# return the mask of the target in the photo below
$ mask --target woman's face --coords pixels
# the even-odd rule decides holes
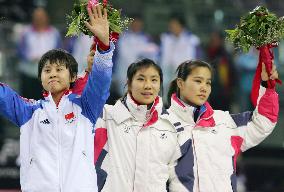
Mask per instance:
[[[132,96],[139,104],[146,105],[153,103],[156,97],[157,97],[160,90],[160,76],[158,71],[153,67],[146,67],[148,68],[143,68],[137,71],[133,77],[132,82],[128,82],[128,89]]]
[[[182,79],[178,79],[177,83],[180,90],[180,98],[185,102],[190,105],[195,106],[200,106],[204,104],[207,100],[211,92],[211,81],[212,75],[210,70],[206,67],[197,67],[192,70],[192,71],[190,75],[188,75],[186,80],[184,82]]]

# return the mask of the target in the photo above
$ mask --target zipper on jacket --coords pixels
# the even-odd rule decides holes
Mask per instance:
[[[139,130],[136,136],[136,140],[135,153],[135,163],[134,172],[133,185],[133,190],[132,191],[136,190],[135,189],[135,185],[136,171],[136,162],[137,148],[137,139],[139,132]]]
[[[61,154],[62,151],[61,146],[61,140],[62,134],[59,124],[60,124],[59,121],[59,109],[57,105],[56,110],[57,112],[56,127],[58,134],[57,133],[58,139],[58,168],[59,184],[59,191],[61,192],[62,190],[62,170],[61,165],[62,167]]]
[[[195,146],[194,142],[194,138],[193,133],[191,133],[192,139],[192,143],[194,155],[196,163],[196,168],[197,172],[196,170],[197,178],[197,186],[199,192],[200,190],[199,175],[199,171],[197,158]]]
[[[197,172],[197,179],[198,181],[197,180],[198,191],[200,191],[199,175],[198,170],[198,165],[196,152],[195,147],[194,141],[193,130],[192,130],[191,134],[192,138],[192,142],[194,154],[196,162]],[[198,123],[203,119],[208,119],[212,117],[213,115],[210,116],[206,118],[200,118],[201,116],[204,112],[198,117],[198,118],[194,127],[193,128],[193,129],[197,127],[201,127],[197,125],[199,124]]]
[[[198,191],[200,191],[200,187],[199,176],[199,171],[198,160],[197,158],[195,145],[194,140],[193,132],[194,128],[199,127],[197,126],[199,122],[203,119],[205,118],[200,118],[201,116],[204,112],[200,114],[191,133],[192,141],[193,150],[196,163],[196,168],[197,172],[196,170],[197,178],[197,185]]]
[[[135,186],[136,172],[136,160],[137,156],[136,158],[137,154],[137,149],[138,143],[137,145],[138,140],[138,136],[141,130],[140,128],[136,135],[136,139],[135,154],[135,164],[134,171],[133,186],[133,191],[135,191]],[[143,123],[142,126],[143,128]]]

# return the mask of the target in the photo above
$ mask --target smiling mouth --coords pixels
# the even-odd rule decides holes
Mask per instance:
[[[198,97],[202,99],[206,99],[206,96],[204,95],[198,95]]]
[[[142,93],[143,96],[152,96],[154,94],[150,93]]]
[[[49,81],[48,84],[52,84],[57,82],[59,81],[53,80],[51,81]]]

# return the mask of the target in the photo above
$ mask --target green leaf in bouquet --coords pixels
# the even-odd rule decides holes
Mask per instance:
[[[121,33],[122,32],[119,26],[112,23],[109,23],[109,24],[111,31],[118,32],[116,33]]]
[[[262,46],[262,45],[274,43],[279,41],[284,38],[283,32],[284,30],[284,19],[277,18],[275,14],[269,12],[267,8],[260,6],[257,7],[247,15],[241,17],[240,24],[236,26],[235,30],[226,30],[227,35],[226,39],[230,41],[238,48],[244,51],[248,51],[251,46],[258,47]]]
[[[91,36],[93,35],[84,24],[84,21],[89,21],[89,17],[88,15],[87,8],[88,0],[77,0],[74,5],[74,7],[72,13],[68,18],[70,24],[68,26],[68,31],[66,35],[67,36],[74,35],[78,35],[81,33],[85,33],[83,34]],[[132,19],[131,19],[127,17],[122,17],[121,14],[121,10],[118,10],[112,7],[112,6],[108,4],[104,7],[107,9],[108,14],[108,18],[110,26],[110,32],[115,32],[120,33],[127,28]]]
[[[67,32],[66,37],[71,36],[77,35],[76,34],[76,26],[74,24],[74,22],[70,24]]]

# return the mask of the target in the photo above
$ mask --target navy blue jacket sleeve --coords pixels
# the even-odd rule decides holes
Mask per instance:
[[[20,127],[28,121],[32,117],[33,113],[36,109],[40,107],[40,105],[30,101],[22,98],[13,90],[6,85],[4,84],[0,84],[0,114],[9,120],[13,123]]]

